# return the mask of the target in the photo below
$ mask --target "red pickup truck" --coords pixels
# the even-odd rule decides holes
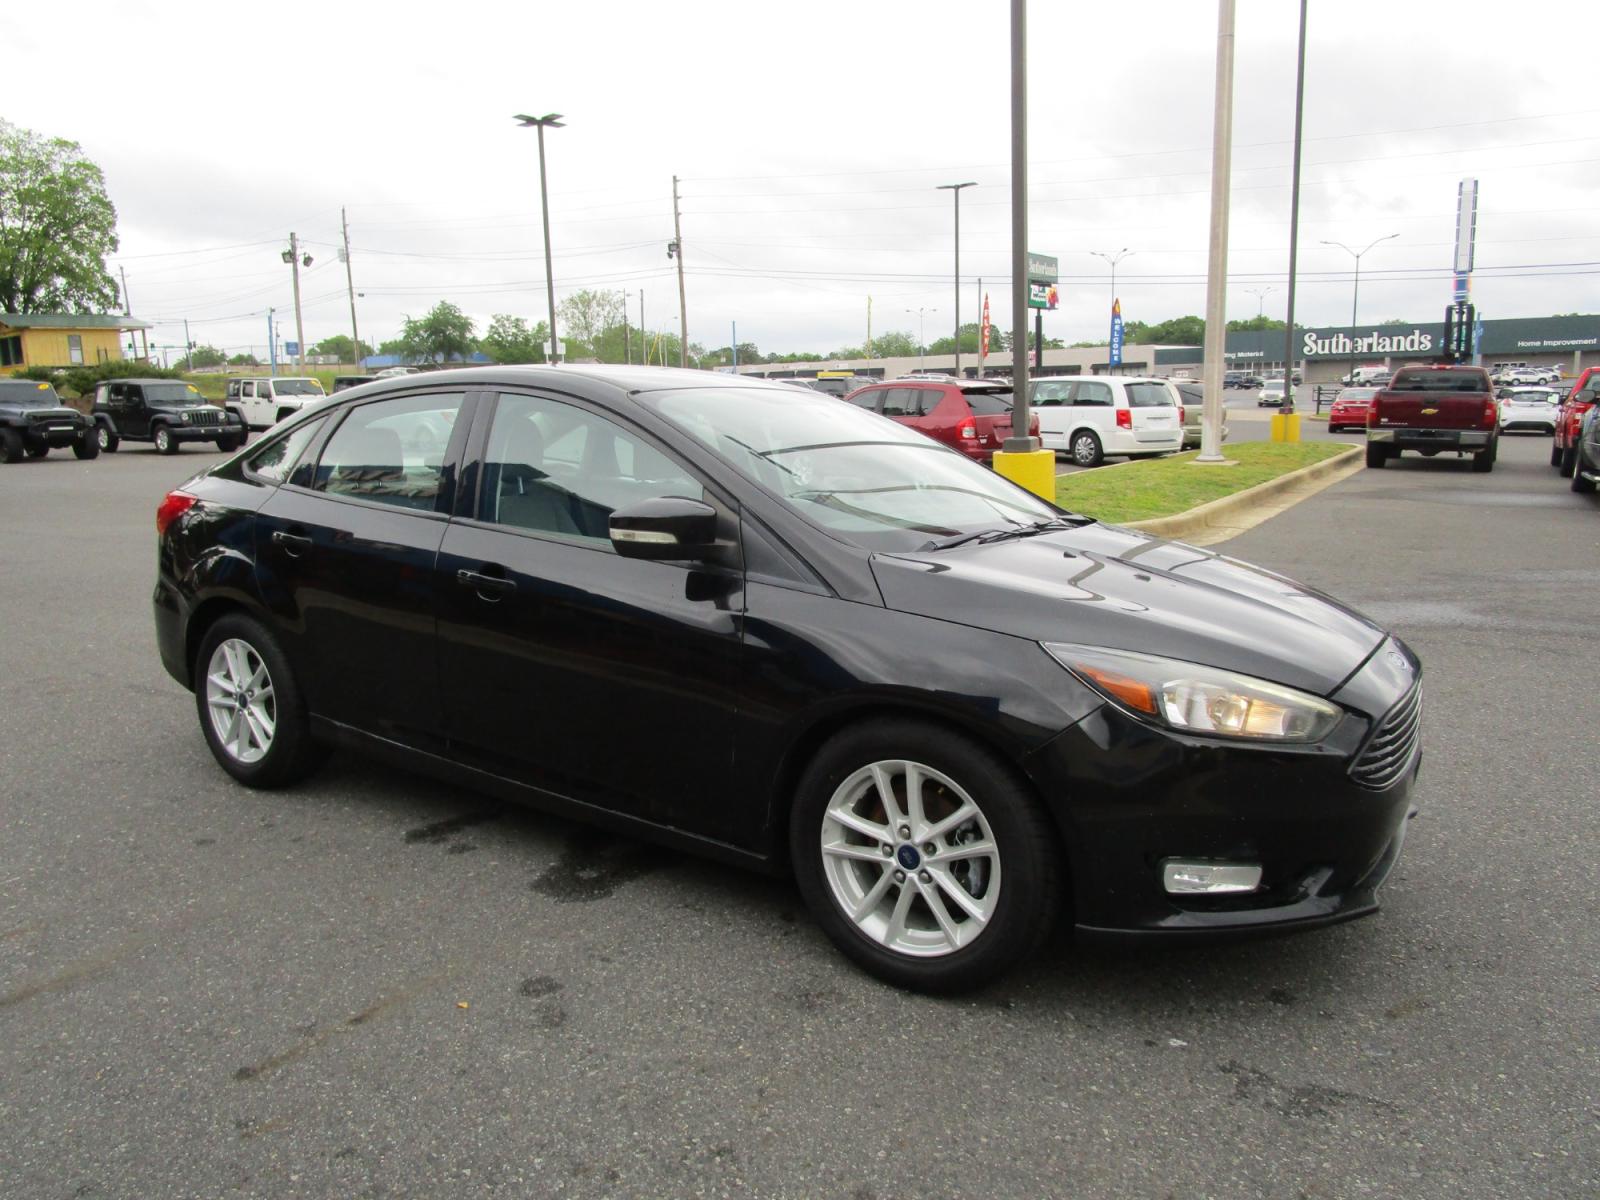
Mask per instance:
[[[1557,417],[1550,464],[1557,468],[1561,476],[1570,478],[1573,474],[1580,427],[1583,415],[1600,400],[1600,368],[1590,367],[1583,371],[1561,405]]]
[[[1368,411],[1366,465],[1378,469],[1407,449],[1430,457],[1444,451],[1471,455],[1473,471],[1488,472],[1494,467],[1498,440],[1498,409],[1488,372],[1479,366],[1446,365],[1402,367],[1373,397]]]

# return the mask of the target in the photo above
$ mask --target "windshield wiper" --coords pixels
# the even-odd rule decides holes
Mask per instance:
[[[1093,523],[1096,519],[1078,514],[1063,514],[1058,516],[1031,523],[1004,528],[976,531],[930,542],[921,547],[922,551],[941,550],[973,542],[984,544],[1017,538],[1027,537],[1058,530],[1076,528]]]

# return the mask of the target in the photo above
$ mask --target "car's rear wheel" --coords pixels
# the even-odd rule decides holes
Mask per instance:
[[[14,464],[22,461],[25,456],[21,436],[17,431],[9,428],[2,428],[0,432],[0,460],[8,464]]]
[[[81,460],[88,460],[97,458],[101,449],[97,431],[90,429],[85,431],[73,444],[74,455]]]
[[[304,777],[320,763],[326,751],[311,738],[307,713],[292,670],[276,641],[261,623],[243,614],[230,614],[215,622],[202,641],[195,661],[195,694],[200,721],[208,746],[223,769],[247,786],[263,788],[282,786]]]
[[[176,454],[179,448],[179,444],[166,424],[157,424],[152,431],[152,441],[157,452],[166,455]]]
[[[1572,478],[1576,462],[1576,446],[1568,446],[1561,452],[1559,460],[1556,464],[1561,477]]]
[[[1580,457],[1575,463],[1575,467],[1571,479],[1570,487],[1573,492],[1583,494],[1593,494],[1596,490],[1596,483],[1584,477],[1584,468],[1585,464]]]
[[[1366,447],[1366,466],[1370,468],[1383,468],[1390,457],[1390,447],[1370,442]]]
[[[242,440],[238,434],[225,436],[217,439],[216,445],[219,450],[224,453],[231,453],[239,448]]]
[[[1492,441],[1484,450],[1476,452],[1472,457],[1472,471],[1480,473],[1487,473],[1491,471],[1496,460],[1497,450],[1497,441]]]
[[[101,451],[109,453],[115,452],[120,444],[120,439],[112,430],[108,424],[101,423],[96,426],[96,438]]]
[[[1058,841],[1035,797],[1008,764],[980,745],[952,732],[905,718],[867,723],[842,733],[824,746],[802,777],[791,818],[791,854],[800,890],[822,928],[844,953],[873,974],[899,986],[940,993],[974,987],[995,977],[1037,949],[1057,919],[1065,874]]]
[[[1090,431],[1080,431],[1073,436],[1070,449],[1073,460],[1078,466],[1087,468],[1099,466],[1103,461],[1103,451],[1098,437]]]

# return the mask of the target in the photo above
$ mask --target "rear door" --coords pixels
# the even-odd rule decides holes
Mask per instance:
[[[1130,381],[1125,387],[1135,441],[1140,444],[1155,445],[1169,443],[1175,439],[1181,440],[1182,435],[1174,389],[1165,381]]]
[[[986,451],[1001,449],[1005,440],[1012,436],[1013,392],[1010,388],[991,388],[973,389],[961,389],[960,395],[965,401],[976,427],[978,445]]]
[[[1100,381],[1077,381],[1074,386],[1071,402],[1071,425],[1073,430],[1087,427],[1096,431],[1103,447],[1116,430],[1116,406],[1114,393],[1110,385]]]

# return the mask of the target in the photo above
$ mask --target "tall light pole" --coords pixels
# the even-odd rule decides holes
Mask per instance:
[[[560,361],[560,345],[557,335],[551,245],[549,229],[548,204],[544,132],[546,127],[558,128],[564,125],[561,114],[548,114],[542,117],[535,117],[524,114],[518,114],[513,117],[524,127],[536,127],[538,132],[542,218],[547,282],[547,292],[552,362]]]
[[[924,361],[924,314],[937,312],[936,308],[905,309],[908,314],[919,315],[919,337],[918,346],[919,370],[923,369]]]
[[[954,374],[960,378],[960,314],[959,294],[960,290],[959,253],[959,195],[961,190],[976,185],[975,180],[945,185],[936,185],[936,190],[952,190],[954,202],[954,235],[955,313],[954,320],[955,342],[955,363]]]
[[[1264,296],[1278,289],[1272,286],[1268,286],[1264,288],[1248,288],[1243,290],[1248,294],[1256,295],[1258,299],[1258,321],[1264,316]]]
[[[1224,368],[1233,105],[1235,30],[1235,0],[1219,0],[1214,104],[1206,315],[1203,360],[1203,401],[1201,450],[1195,462],[1220,464],[1226,461],[1221,454],[1222,399]]]
[[[1361,257],[1379,243],[1399,237],[1398,232],[1378,238],[1358,252],[1337,241],[1321,240],[1320,244],[1335,246],[1344,250],[1353,256],[1355,263],[1351,326],[1351,347],[1348,376],[1353,378],[1356,367],[1356,343],[1357,309],[1359,293],[1359,273]]]
[[[1138,250],[1130,250],[1125,246],[1114,254],[1105,254],[1098,250],[1092,250],[1088,252],[1098,258],[1102,258],[1111,264],[1111,320],[1114,325],[1117,318],[1117,264],[1132,255],[1137,254]],[[1115,336],[1114,332],[1107,340],[1107,346]],[[1112,366],[1118,365],[1113,362]]]
[[[303,330],[299,270],[302,265],[308,268],[312,265],[313,257],[308,253],[301,253],[296,233],[291,232],[289,248],[282,252],[283,261],[292,266],[297,342],[297,365],[303,372],[305,363],[305,348]]]

